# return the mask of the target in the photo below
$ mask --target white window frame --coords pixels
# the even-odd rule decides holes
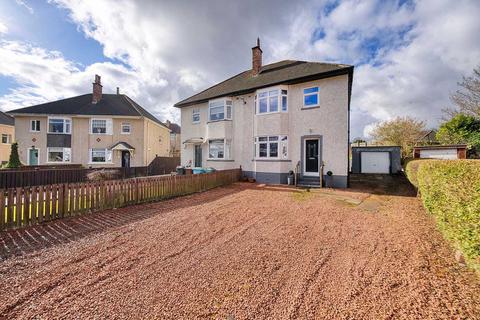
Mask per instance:
[[[111,135],[113,134],[112,130],[113,124],[113,120],[110,118],[91,118],[90,121],[90,130],[89,128],[90,134],[99,135]],[[105,121],[105,133],[101,133],[93,132],[93,125],[94,121]]]
[[[37,119],[33,120],[31,120],[30,123],[30,132],[40,132],[41,130],[41,121]],[[35,124],[35,130],[32,129],[33,125],[34,122]],[[36,125],[38,122],[38,131],[37,129],[37,125]]]
[[[196,124],[200,123],[201,119],[200,113],[200,109],[198,108],[193,108],[192,111],[192,124]],[[198,116],[198,120],[194,120],[195,116]]]
[[[284,135],[264,135],[260,136],[254,137],[255,157],[253,157],[257,160],[288,160],[288,136]],[[260,144],[267,144],[267,157],[260,157]],[[277,143],[277,156],[275,157],[270,156],[270,152],[271,144]],[[266,141],[260,141],[260,138],[266,138]],[[278,140],[270,140],[270,138],[274,138],[274,136]]]
[[[262,115],[278,113],[288,113],[288,87],[281,86],[278,87],[265,88],[257,91],[255,98],[256,111],[256,115]],[[271,111],[270,106],[270,91],[277,91],[277,111]],[[268,94],[267,95],[267,112],[260,112],[260,94],[264,93]],[[286,99],[286,110],[283,110],[283,97],[287,98]]]
[[[53,147],[48,147],[47,150],[47,163],[70,163],[71,161],[72,154],[71,153],[71,148]],[[49,155],[49,153],[54,151],[58,151],[60,149],[61,149],[62,155],[62,161],[51,161]],[[65,160],[65,155],[67,154],[69,155],[68,160]],[[53,150],[56,149],[58,149],[57,150]]]
[[[302,101],[303,107],[304,108],[311,108],[320,106],[320,90],[321,90],[320,86],[310,86],[312,87],[307,87],[302,89],[303,103]],[[313,105],[305,105],[305,97],[308,96],[313,96],[311,95],[316,95],[317,97],[317,104]],[[304,91],[305,90],[312,89],[314,88],[318,88],[318,91],[316,92],[309,93],[305,94]]]
[[[229,98],[222,98],[220,99],[210,100],[208,104],[209,105],[208,110],[208,121],[211,122],[228,120],[232,120],[233,106],[233,100]],[[214,108],[221,108],[219,107],[223,107],[223,112],[224,116],[223,119],[211,119],[211,109]],[[217,103],[218,102],[223,102],[223,106],[212,106],[213,103]]]
[[[208,160],[230,160],[231,146],[231,141],[226,139],[210,139],[208,142]],[[222,158],[216,157],[211,157],[210,148],[211,142],[213,141],[223,141],[223,156]]]
[[[113,163],[112,158],[112,150],[110,150],[106,148],[92,148],[90,149],[89,150],[89,164],[109,164]],[[105,152],[105,161],[93,161],[93,153],[94,149],[95,151],[99,151],[101,150]]]
[[[4,144],[11,144],[12,142],[12,135],[10,134],[2,133],[1,136],[1,143]],[[5,142],[3,142],[3,138],[6,137],[7,139],[7,141]]]
[[[122,124],[121,122],[121,134],[123,134],[127,135],[131,134],[131,127],[132,129],[131,123],[127,122],[123,122]],[[126,132],[124,131],[124,127],[129,127],[128,132]]]
[[[71,118],[67,117],[61,117],[51,116],[53,117],[48,117],[47,130],[48,133],[51,134],[71,134],[72,130],[72,122]],[[50,129],[50,121],[52,120],[63,120],[63,132],[51,132]],[[68,128],[69,130],[66,129]],[[68,127],[67,125],[68,123]]]

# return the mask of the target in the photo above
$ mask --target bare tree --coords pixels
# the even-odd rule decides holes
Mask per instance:
[[[480,66],[479,66],[473,70],[473,75],[469,77],[463,77],[463,81],[458,84],[461,88],[456,91],[450,98],[455,107],[451,108],[444,109],[444,112],[451,118],[459,113],[472,116],[480,120]]]
[[[425,133],[425,122],[411,117],[398,117],[392,120],[379,123],[374,129],[371,134],[372,137],[375,142],[380,145],[390,145],[401,146],[402,150],[402,157],[405,158],[411,155],[411,153],[415,144]]]

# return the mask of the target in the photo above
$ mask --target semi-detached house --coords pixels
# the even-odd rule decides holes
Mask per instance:
[[[213,167],[217,169],[225,169],[242,167],[244,174],[260,182],[271,183],[286,183],[289,171],[298,170],[301,179],[305,181],[318,181],[322,165],[324,176],[330,171],[335,187],[344,187],[348,186],[349,154],[349,116],[353,71],[353,66],[340,64],[286,60],[262,66],[262,52],[258,39],[257,45],[252,48],[252,68],[215,85],[175,104],[181,111],[182,141],[181,159],[182,165],[190,165],[194,167]]]
[[[21,162],[26,165],[65,164],[79,164],[89,167],[117,167],[146,166],[157,156],[169,156],[170,142],[170,130],[154,116],[126,95],[120,94],[118,88],[116,94],[103,94],[100,76],[96,75],[92,93],[10,111],[9,113],[15,117],[15,135]]]

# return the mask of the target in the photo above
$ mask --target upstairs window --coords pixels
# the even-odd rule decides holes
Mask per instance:
[[[71,134],[71,120],[66,118],[49,118],[49,122],[48,133]]]
[[[124,134],[130,134],[131,132],[131,124],[129,123],[122,123],[121,126],[121,133]]]
[[[286,113],[287,109],[287,90],[282,90],[276,89],[272,90],[262,91],[258,93],[257,104],[257,114],[269,113],[273,113],[281,111]]]
[[[232,116],[232,101],[227,99],[220,99],[222,100],[217,100],[209,102],[209,121],[216,121],[223,120],[228,119],[226,120],[231,120]]]
[[[31,124],[30,131],[33,132],[40,132],[40,120],[31,120]]]
[[[312,107],[319,106],[319,87],[313,87],[309,88],[305,88],[303,91],[304,103],[304,107],[309,108],[307,107]]]
[[[2,144],[11,144],[12,140],[12,136],[9,134],[2,134],[1,136],[1,140]]]
[[[112,120],[110,119],[91,119],[91,129],[90,133],[93,134],[107,134],[111,135],[112,133]]]
[[[200,109],[192,109],[192,123],[199,123],[200,121]]]

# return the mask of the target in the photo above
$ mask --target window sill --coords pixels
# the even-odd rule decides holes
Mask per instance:
[[[55,132],[48,132],[46,133],[51,134],[66,135],[71,135],[71,133],[67,133]]]
[[[113,135],[113,133],[109,134],[110,133],[94,133],[90,132],[89,134],[91,135],[106,136]]]
[[[230,159],[208,159],[205,161],[209,161],[224,162],[233,162],[236,160]]]
[[[123,133],[123,132],[120,134],[125,135],[130,135],[132,133]]]
[[[112,162],[89,162],[86,164],[91,165],[96,165],[111,164],[115,164]]]
[[[270,159],[266,158],[268,159],[252,159],[253,162],[292,162],[292,160],[284,159]]]
[[[207,122],[207,124],[209,123],[213,123],[227,121],[232,121],[232,119],[222,119],[220,120],[211,120]]]
[[[317,106],[307,106],[309,107],[305,106],[300,109],[302,110],[306,110],[315,109],[319,109],[320,107],[320,105],[315,105]]]
[[[257,113],[254,115],[259,116],[265,115],[278,114],[286,114],[288,113],[288,109],[287,111],[283,111],[269,112]]]
[[[47,161],[46,164],[69,164],[72,162],[70,161],[52,161],[54,162],[50,161]]]

